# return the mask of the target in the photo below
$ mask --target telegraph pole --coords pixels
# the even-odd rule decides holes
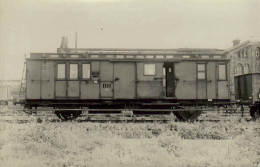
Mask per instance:
[[[77,31],[75,34],[75,52],[77,52]]]

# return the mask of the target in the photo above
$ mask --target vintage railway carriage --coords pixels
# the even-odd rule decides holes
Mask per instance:
[[[182,112],[187,108],[191,109],[197,106],[220,101],[229,101],[229,77],[228,79],[229,60],[223,55],[210,52],[206,53],[190,53],[188,56],[185,52],[179,51],[152,50],[150,51],[123,51],[125,50],[113,51],[96,50],[83,53],[31,53],[31,57],[26,59],[26,99],[25,104],[26,108],[39,107],[67,108],[76,109],[86,108],[91,109],[96,109],[96,112],[101,112],[101,109],[118,109],[123,108],[132,109],[135,114],[147,112],[153,109],[162,109],[155,112],[164,111],[174,111],[177,117],[184,120],[194,119],[199,115],[199,111]],[[77,117],[82,112],[79,110],[63,111],[55,112],[61,119],[67,119]]]

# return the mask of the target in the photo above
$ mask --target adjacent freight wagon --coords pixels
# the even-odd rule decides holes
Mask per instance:
[[[213,52],[191,54],[187,55],[183,52],[168,51],[162,50],[140,51],[136,50],[126,51],[121,50],[107,51],[101,49],[80,53],[32,53],[30,57],[26,59],[26,98],[24,102],[26,108],[39,107],[51,107],[55,109],[67,109],[65,110],[58,110],[54,113],[63,120],[75,118],[81,114],[82,110],[86,108],[95,112],[104,112],[110,109],[118,110],[123,109],[132,110],[134,114],[144,113],[173,112],[179,119],[187,121],[196,119],[200,112],[197,108],[198,106],[210,104],[217,102],[230,102],[229,81],[229,60],[225,55]]]
[[[235,93],[236,91],[235,97],[236,99],[241,101],[244,102],[248,102],[250,105],[250,115],[254,118],[260,117],[260,73],[250,73],[252,74],[247,74],[236,76],[234,80],[235,82]]]

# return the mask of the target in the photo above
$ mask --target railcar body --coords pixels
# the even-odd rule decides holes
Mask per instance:
[[[95,51],[86,53],[32,53],[30,57],[26,59],[26,93],[25,106],[28,108],[36,107],[71,108],[116,108],[143,109],[151,107],[156,108],[160,107],[166,109],[178,108],[182,109],[186,106],[194,107],[200,105],[221,101],[222,102],[230,102],[229,83],[229,60],[223,55],[217,55],[212,54],[206,57],[202,55],[192,55],[176,54],[161,52],[143,52],[139,54],[121,51],[112,53]],[[185,116],[184,112],[175,112],[176,116],[185,120],[189,119],[195,115],[200,115],[195,111]],[[60,116],[66,114],[57,113]]]

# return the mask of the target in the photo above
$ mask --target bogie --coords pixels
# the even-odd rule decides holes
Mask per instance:
[[[82,114],[82,111],[73,111],[61,110],[57,110],[59,111],[55,111],[55,113],[57,116],[59,118],[63,121],[69,121],[74,120]]]

